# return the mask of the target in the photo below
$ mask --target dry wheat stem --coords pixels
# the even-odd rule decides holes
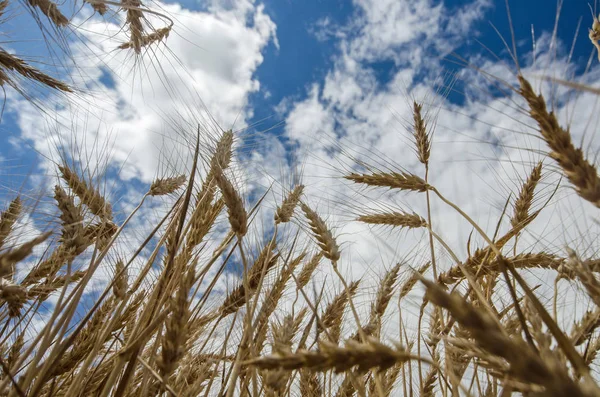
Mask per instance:
[[[255,335],[253,345],[258,347],[256,353],[260,353],[263,347],[266,337],[267,327],[270,317],[274,311],[278,302],[282,298],[285,287],[295,269],[307,254],[303,253],[289,262],[289,263],[282,271],[277,281],[266,296],[253,327],[255,330]]]
[[[519,274],[514,269],[512,266],[508,265],[508,269],[521,287],[525,292],[527,296],[544,322],[575,369],[580,375],[584,377],[584,382],[586,387],[592,390],[596,393],[600,393],[600,389],[591,377],[587,368],[581,356],[576,350],[562,331],[558,326],[538,299]]]
[[[258,261],[259,266],[253,266],[253,271],[251,275],[247,264],[242,246],[241,237],[238,235],[240,253],[243,265],[243,282],[245,301],[247,308],[240,344],[237,352],[236,359],[231,369],[231,373],[226,393],[226,397],[232,397],[235,390],[237,380],[240,374],[245,356],[248,352],[250,346],[247,346],[253,337],[252,319],[254,315],[258,302],[258,297],[251,303],[251,292],[260,291],[266,272],[273,267],[277,260],[277,256],[270,257],[275,246],[277,234],[277,226],[271,240],[259,256]],[[256,280],[256,285],[250,285],[250,280]],[[254,381],[253,385],[256,390],[256,381]],[[216,175],[218,183],[219,174]]]
[[[125,220],[112,237],[107,247],[91,260],[88,270],[85,276],[70,295],[67,300],[68,304],[62,317],[57,322],[58,310],[55,310],[48,324],[40,335],[44,335],[45,339],[42,343],[41,352],[43,353],[48,346],[49,341],[56,336],[58,331],[71,321],[71,320],[85,287],[107,253],[109,248],[120,234],[123,229],[129,222],[145,202],[146,195],[144,195],[138,204]],[[81,329],[91,315],[90,311],[86,316],[71,336],[62,343],[56,345],[51,353],[52,355],[61,356],[69,346],[73,338]],[[38,391],[43,384],[43,376],[49,368],[49,362],[48,360],[37,374],[30,370],[26,375],[23,384],[28,386],[35,375],[40,375],[33,386],[33,390]],[[100,304],[109,291],[105,291],[91,310],[95,310]],[[35,355],[35,363],[41,359],[41,355]],[[0,384],[0,390],[6,385]],[[54,329],[48,328],[55,324]],[[138,248],[138,254],[143,247]]]

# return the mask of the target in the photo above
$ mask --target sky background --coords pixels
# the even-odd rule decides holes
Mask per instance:
[[[8,89],[0,127],[0,190],[7,199],[20,191],[41,201],[40,207],[52,203],[50,193],[60,155],[77,148],[76,160],[84,160],[83,172],[96,176],[120,215],[132,210],[154,178],[185,171],[190,162],[190,141],[200,124],[204,142],[209,144],[224,128],[236,131],[239,158],[233,168],[238,187],[250,204],[272,185],[265,210],[256,221],[257,239],[267,230],[275,206],[298,174],[307,186],[305,198],[333,227],[343,250],[342,271],[350,278],[377,276],[401,259],[417,267],[428,260],[427,241],[419,231],[394,231],[357,224],[351,220],[367,210],[400,209],[425,214],[424,200],[419,196],[367,190],[351,185],[340,176],[364,163],[380,170],[408,170],[422,176],[410,132],[412,99],[423,102],[430,127],[434,127],[431,172],[431,182],[468,213],[492,235],[505,204],[538,161],[544,161],[544,178],[534,205],[539,206],[550,198],[558,173],[517,95],[498,81],[515,85],[517,67],[510,54],[513,46],[505,2],[488,0],[443,1],[423,0],[267,0],[187,1],[150,4],[170,15],[176,24],[167,40],[136,58],[132,53],[114,49],[128,38],[119,21],[93,15],[87,7],[63,8],[80,30],[60,36],[66,53],[50,53],[29,15],[15,12],[7,22],[7,40],[2,46],[24,56],[46,71],[84,89],[68,97],[31,87],[31,95],[41,99],[41,109],[18,93]],[[593,19],[586,0],[571,0],[562,8],[554,40],[557,3],[538,0],[509,2],[519,65],[524,75],[548,96],[563,122],[592,159],[598,151],[596,97],[543,82],[536,77],[547,75],[594,84],[600,80],[597,57],[586,35]],[[597,255],[597,226],[592,206],[579,200],[565,184],[519,243],[522,250],[546,249],[556,251],[571,243],[587,258]],[[439,201],[433,205],[434,225],[458,254],[465,256],[472,227]],[[159,204],[149,203],[129,232],[131,251],[152,225],[149,219],[161,210]],[[152,26],[163,27],[166,21],[152,17]],[[448,255],[440,252],[442,262],[449,266]],[[508,220],[502,221],[501,230],[508,228]],[[473,246],[483,241],[475,236]]]

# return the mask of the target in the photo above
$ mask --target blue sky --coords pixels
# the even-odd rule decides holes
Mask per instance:
[[[252,96],[253,109],[256,115],[255,121],[271,116],[273,107],[285,98],[293,97],[300,98],[306,95],[307,86],[313,82],[323,80],[333,61],[334,57],[339,51],[339,42],[332,37],[321,39],[316,37],[322,21],[327,20],[332,29],[350,24],[359,12],[350,1],[333,0],[329,1],[318,0],[298,1],[265,1],[266,11],[277,25],[277,37],[280,44],[279,50],[271,43],[264,53],[265,59],[255,73],[262,85],[262,91]],[[454,50],[460,55],[466,58],[472,53],[482,53],[486,51],[480,43],[484,43],[492,53],[506,58],[505,46],[492,24],[510,44],[510,30],[504,1],[490,1],[490,7],[474,26],[476,33]],[[531,33],[532,25],[537,33],[550,32],[554,29],[556,6],[545,1],[535,1],[523,2],[514,1],[510,3],[512,22],[519,45],[520,52],[530,49],[532,45]],[[586,62],[591,50],[587,38],[587,23],[591,17],[587,3],[583,1],[575,1],[562,8],[558,37],[569,45],[573,39],[578,21],[582,19],[581,29],[574,53],[574,59],[579,63]],[[380,82],[384,83],[388,81],[396,68],[393,60],[383,58],[370,64]],[[450,10],[471,2],[453,0],[444,2]],[[443,64],[447,69],[454,70],[460,67],[449,60]],[[263,91],[267,91],[272,95],[265,100]],[[350,36],[355,32],[350,31],[345,33]]]

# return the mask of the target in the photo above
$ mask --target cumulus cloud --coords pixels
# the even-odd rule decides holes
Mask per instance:
[[[477,23],[484,21],[491,2],[475,1],[452,10],[443,3],[427,1],[356,0],[357,10],[351,21],[354,34],[340,38],[333,66],[323,80],[311,82],[305,98],[290,105],[286,121],[286,135],[297,143],[307,158],[304,169],[308,201],[321,206],[320,210],[334,228],[343,251],[340,267],[350,279],[363,279],[378,275],[398,261],[415,268],[430,260],[426,231],[401,231],[359,224],[352,219],[363,212],[395,209],[418,213],[425,217],[427,212],[423,194],[362,188],[342,180],[341,175],[365,163],[382,172],[405,170],[423,177],[425,168],[417,160],[414,141],[410,134],[412,121],[412,99],[424,102],[430,129],[435,129],[429,177],[431,183],[466,212],[492,237],[500,220],[500,233],[507,232],[515,196],[537,161],[544,161],[544,176],[536,194],[535,208],[548,203],[548,207],[519,239],[519,250],[561,251],[567,243],[592,254],[599,248],[588,236],[597,236],[595,208],[579,198],[563,179],[558,193],[552,190],[561,175],[537,131],[535,123],[528,117],[526,105],[516,92],[501,81],[516,85],[516,67],[487,55],[466,54],[472,68],[466,67],[454,75],[445,75],[442,58],[468,40]],[[586,153],[597,153],[599,146],[591,136],[597,105],[580,106],[576,103],[596,104],[593,95],[577,93],[535,78],[541,74],[573,77],[576,68],[569,63],[562,45],[549,46],[549,34],[539,37],[536,55],[520,53],[521,69],[548,98],[555,98],[554,105],[564,125],[570,125],[575,141],[583,140]],[[432,216],[433,229],[439,233],[459,257],[465,259],[468,250],[467,243],[472,235],[470,251],[485,244],[472,225],[451,208],[433,196]],[[382,84],[376,77],[376,62],[393,60],[392,79]],[[447,251],[437,244],[438,267],[446,269],[454,262]],[[583,78],[589,83],[599,80],[596,67]],[[453,101],[445,95],[451,89],[462,101]],[[501,214],[510,196],[511,200],[504,219]],[[491,79],[475,68],[496,77]],[[552,281],[546,280],[545,285],[551,289]]]
[[[135,59],[130,52],[116,49],[117,44],[128,41],[119,24],[94,18],[82,22],[83,38],[70,44],[73,62],[70,77],[77,87],[89,87],[92,94],[82,94],[68,100],[57,99],[57,111],[52,114],[52,123],[47,125],[47,118],[24,100],[13,98],[8,107],[15,112],[21,129],[21,139],[33,142],[35,149],[45,153],[54,147],[56,141],[69,142],[76,136],[78,144],[87,146],[89,154],[98,150],[92,145],[109,145],[112,153],[109,165],[118,166],[125,164],[119,175],[123,179],[140,178],[147,181],[155,177],[161,158],[187,146],[185,135],[195,135],[198,123],[209,129],[208,133],[214,135],[218,132],[217,124],[226,128],[233,126],[242,127],[253,112],[248,106],[248,95],[260,89],[260,82],[254,78],[254,73],[263,60],[262,52],[268,43],[276,40],[276,26],[264,11],[264,7],[251,1],[240,0],[224,4],[210,3],[206,11],[190,11],[176,4],[159,5],[162,12],[176,19],[176,23],[166,42],[147,49],[141,58]],[[169,22],[158,17],[151,17],[150,24],[158,29]]]

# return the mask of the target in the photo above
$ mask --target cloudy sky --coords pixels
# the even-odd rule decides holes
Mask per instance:
[[[18,191],[38,192],[48,188],[60,154],[75,147],[88,166],[87,173],[102,176],[103,188],[123,214],[130,210],[153,179],[184,169],[189,160],[190,140],[199,125],[207,142],[223,128],[236,130],[240,155],[238,162],[239,184],[249,202],[272,183],[271,208],[298,174],[307,186],[306,199],[336,230],[345,256],[343,270],[351,279],[368,274],[377,275],[400,259],[408,258],[416,268],[428,259],[427,241],[421,232],[368,227],[350,221],[365,210],[400,209],[426,215],[422,196],[367,190],[348,184],[340,176],[364,163],[381,170],[406,170],[423,176],[410,133],[412,99],[423,102],[430,126],[434,128],[430,181],[492,234],[507,200],[519,191],[521,183],[538,161],[544,161],[544,178],[534,205],[541,206],[551,197],[558,174],[523,107],[523,103],[504,81],[514,87],[517,68],[505,2],[490,0],[227,0],[150,3],[175,21],[170,37],[138,58],[116,47],[128,38],[117,20],[93,15],[87,7],[65,8],[80,29],[61,38],[67,54],[49,52],[28,15],[16,15],[5,24],[16,40],[2,45],[32,60],[49,73],[63,78],[82,90],[68,97],[42,92],[41,107],[8,90],[0,127],[1,191],[6,198]],[[593,20],[586,0],[571,0],[562,8],[555,35],[556,3],[539,0],[510,2],[516,58],[523,73],[554,102],[557,112],[593,160],[597,152],[597,98],[539,81],[543,75],[594,83],[600,79],[597,59],[586,35]],[[550,247],[556,251],[571,243],[587,257],[595,256],[597,229],[592,208],[578,199],[565,183],[520,244],[522,250]],[[434,226],[458,254],[465,255],[471,227],[448,207],[437,201],[433,206]],[[150,18],[153,27],[164,27],[166,19]],[[269,223],[266,215],[259,228]]]

